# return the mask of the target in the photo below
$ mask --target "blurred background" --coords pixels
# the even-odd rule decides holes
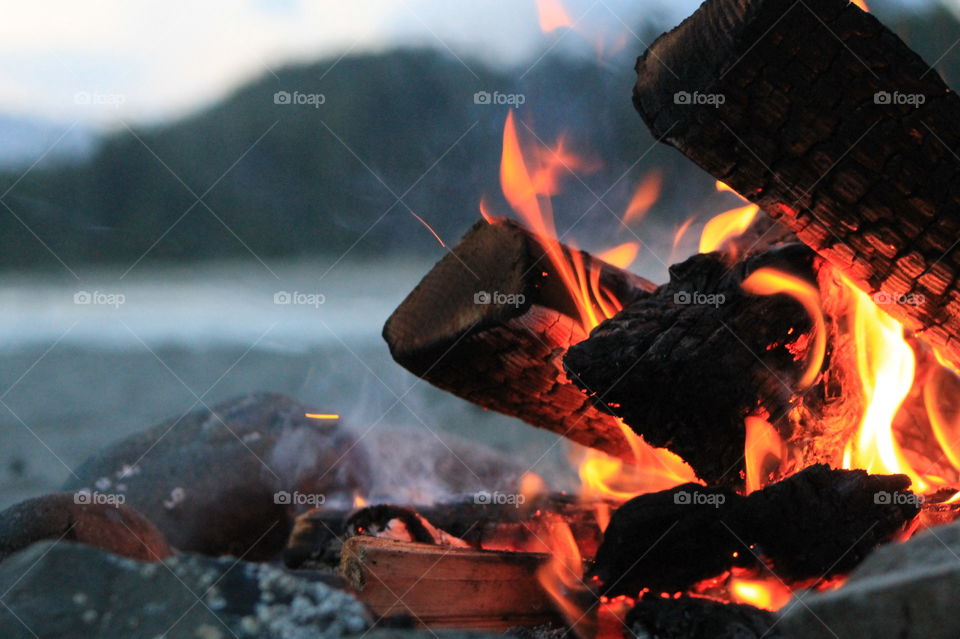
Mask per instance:
[[[104,444],[185,412],[257,389],[287,393],[325,412],[337,412],[360,434],[383,424],[471,438],[513,454],[562,484],[565,448],[551,435],[477,409],[424,384],[394,365],[379,334],[384,320],[431,266],[462,234],[478,219],[481,197],[494,214],[510,215],[498,185],[501,132],[509,108],[544,145],[561,141],[579,160],[553,203],[559,233],[590,251],[633,240],[640,248],[631,270],[663,282],[667,265],[696,251],[700,228],[713,213],[737,203],[735,196],[716,192],[712,179],[668,147],[655,144],[630,103],[634,61],[655,38],[697,8],[690,0],[356,0],[213,0],[201,3],[46,0],[8,4],[0,30],[0,493],[0,506],[59,486],[72,468]],[[871,9],[953,85],[960,81],[960,0],[867,0]],[[625,218],[636,190],[646,183],[644,211]]]

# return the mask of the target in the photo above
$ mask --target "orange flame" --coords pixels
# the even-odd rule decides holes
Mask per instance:
[[[737,577],[732,577],[730,584],[730,590],[732,598],[735,602],[749,604],[759,608],[775,611],[780,609],[789,602],[791,594],[788,588],[779,581],[774,579],[760,580],[750,580]]]
[[[856,361],[866,407],[856,436],[850,440],[844,453],[845,467],[860,468],[873,473],[902,473],[909,476],[916,491],[925,492],[930,488],[928,482],[916,472],[905,458],[893,432],[893,419],[910,390],[914,380],[916,365],[914,352],[904,338],[902,325],[881,310],[867,294],[846,282],[854,299],[853,335],[856,348]]]
[[[817,377],[823,364],[826,350],[826,327],[820,303],[819,292],[814,286],[799,278],[770,268],[761,268],[750,275],[742,284],[743,289],[753,294],[766,295],[782,293],[789,295],[801,303],[813,322],[814,326],[814,339],[807,368],[798,383],[798,389],[802,390],[809,387]]]
[[[719,214],[708,221],[702,232],[698,253],[707,253],[721,249],[727,240],[743,233],[750,226],[760,208],[752,203],[748,205],[732,209]],[[728,191],[737,195],[731,188],[722,182],[716,181],[716,187],[717,191]]]
[[[624,213],[622,220],[625,225],[642,220],[646,214],[659,198],[662,184],[662,171],[655,169],[644,176],[634,193]]]
[[[853,4],[862,10],[866,12],[870,11],[865,1],[866,0],[851,0],[852,5]]]
[[[411,215],[419,221],[423,226],[429,230],[442,247],[447,247],[443,241],[433,228],[420,216],[414,212],[410,211]]]
[[[578,636],[582,638],[592,637],[595,633],[585,628],[588,624],[584,607],[577,602],[577,595],[590,591],[583,581],[583,560],[574,536],[567,522],[560,515],[550,514],[547,520],[548,539],[547,544],[550,549],[550,559],[538,569],[537,576],[539,582],[554,603],[568,625],[573,628]]]
[[[778,470],[786,457],[785,443],[771,424],[762,418],[752,416],[745,419],[745,486],[747,494],[763,488],[769,483],[771,473],[768,469],[774,465]]]
[[[549,33],[561,27],[573,27],[573,22],[563,5],[557,0],[536,0],[536,5],[540,27],[544,33]]]
[[[631,265],[635,260],[639,251],[640,246],[638,242],[626,242],[617,246],[597,254],[598,258],[604,261],[620,268],[625,269]]]

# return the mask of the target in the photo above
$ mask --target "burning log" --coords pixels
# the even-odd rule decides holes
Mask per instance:
[[[803,464],[839,461],[834,457],[854,430],[860,383],[841,367],[820,366],[849,347],[844,302],[848,297],[837,280],[822,272],[823,262],[802,244],[785,244],[750,256],[731,266],[723,253],[700,254],[670,268],[670,281],[635,301],[591,333],[590,338],[570,348],[564,362],[577,385],[603,395],[605,405],[653,445],[668,448],[689,463],[699,477],[711,484],[740,485],[743,477],[746,417],[760,414],[776,425],[779,437],[798,446]],[[771,269],[794,279],[825,303],[814,312],[824,317],[822,351],[818,351],[815,320],[799,299],[786,295],[757,295],[743,285],[753,274]]]
[[[709,0],[678,27],[658,39],[638,61],[634,104],[653,133],[774,216],[867,293],[881,293],[892,303],[884,307],[955,363],[960,362],[960,252],[954,242],[960,233],[960,200],[953,186],[960,177],[960,98],[948,88],[938,74],[878,20],[845,0]]]
[[[556,432],[584,445],[627,459],[632,453],[614,418],[602,412],[565,376],[559,359],[570,345],[586,338],[576,304],[547,256],[544,241],[511,221],[499,220],[494,223],[479,222],[422,280],[387,321],[383,333],[394,360],[418,376],[475,404],[519,418],[532,425]],[[586,254],[560,245],[560,250],[592,280],[598,306],[616,306],[629,302],[655,288],[649,282]]]
[[[410,615],[419,626],[504,630],[515,625],[531,626],[559,622],[549,598],[538,583],[536,572],[547,559],[546,555],[527,553],[484,551],[396,541],[359,535],[345,541],[339,572],[356,591],[361,599],[381,618],[397,615]]]
[[[818,464],[771,486],[743,497],[723,488],[686,484],[667,491],[642,495],[626,503],[614,514],[597,555],[591,575],[600,581],[603,594],[632,596],[646,588],[655,593],[685,591],[701,580],[715,577],[734,566],[761,568],[761,562],[787,583],[823,580],[849,572],[876,546],[894,537],[918,514],[920,499],[907,490],[911,480],[903,475],[870,475],[863,471],[833,470]]]
[[[548,517],[553,514],[559,514],[569,526],[583,556],[593,558],[600,544],[602,533],[596,518],[597,504],[583,504],[566,495],[552,494],[533,500],[522,508],[507,504],[480,503],[475,500],[418,507],[415,514],[428,522],[430,526],[461,539],[476,549],[548,553],[550,549],[545,540],[549,538]],[[412,510],[383,505],[349,511],[315,508],[297,517],[284,556],[285,564],[291,568],[334,566],[339,563],[342,544],[345,539],[360,534],[376,536],[375,531],[389,528],[391,520],[398,515],[408,519]],[[414,524],[405,526],[415,534],[419,528]],[[431,543],[422,535],[415,540]]]

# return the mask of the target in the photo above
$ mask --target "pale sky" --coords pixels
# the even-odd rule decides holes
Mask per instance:
[[[517,61],[537,56],[555,44],[559,32],[544,35],[539,29],[534,0],[36,0],[27,2],[7,0],[0,26],[0,114],[35,117],[85,125],[106,125],[117,120],[154,120],[179,115],[218,99],[242,83],[289,62],[386,48],[399,44],[427,45],[493,63]],[[659,16],[672,25],[693,11],[700,0],[559,0],[587,37],[604,37],[610,42],[624,40],[639,53],[645,48],[629,32],[647,16]],[[960,0],[942,0],[960,7]],[[925,0],[899,0],[915,4]],[[869,0],[890,3],[898,0]]]

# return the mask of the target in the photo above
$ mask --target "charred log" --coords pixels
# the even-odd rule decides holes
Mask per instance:
[[[956,363],[960,361],[960,250],[955,240],[960,234],[960,159],[960,98],[946,86],[941,77],[878,20],[846,0],[709,0],[678,27],[659,38],[637,62],[638,77],[633,103],[655,136],[675,147],[790,228],[796,235],[868,293],[883,292],[892,302],[887,309]]]
[[[775,422],[791,407],[796,383],[804,370],[806,334],[813,324],[801,304],[787,295],[757,296],[743,291],[742,282],[758,268],[769,267],[791,273],[815,285],[814,254],[801,244],[793,244],[752,256],[731,267],[720,253],[698,255],[670,268],[670,281],[632,304],[596,328],[587,340],[571,347],[563,362],[577,385],[603,397],[602,406],[613,412],[652,445],[667,448],[688,462],[700,478],[711,484],[738,485],[742,478],[745,416],[763,411]]]
[[[655,595],[647,595],[637,602],[626,617],[626,623],[635,637],[647,637],[661,639],[779,639],[783,636],[776,630],[776,620],[773,613],[743,604],[724,603],[710,599],[698,597],[663,598]]]
[[[437,386],[484,407],[520,418],[532,425],[554,431],[577,442],[627,459],[632,455],[614,419],[598,410],[578,388],[567,380],[559,360],[568,347],[586,337],[576,307],[545,252],[542,240],[514,223],[502,219],[493,224],[479,222],[422,280],[386,322],[383,334],[394,359],[408,370]],[[598,260],[585,253],[577,252],[586,272],[599,271],[599,286],[624,304],[654,288],[649,282]],[[568,257],[572,249],[563,248]]]
[[[826,579],[849,572],[876,546],[893,538],[919,513],[919,498],[907,490],[910,480],[904,475],[869,475],[863,471],[833,470],[819,464],[745,497],[717,488],[688,484],[667,491],[639,496],[623,505],[612,518],[591,574],[602,582],[601,592],[608,595],[635,595],[643,589],[669,593],[686,590],[701,580],[714,577],[735,566],[771,569],[782,580],[795,583]]]

